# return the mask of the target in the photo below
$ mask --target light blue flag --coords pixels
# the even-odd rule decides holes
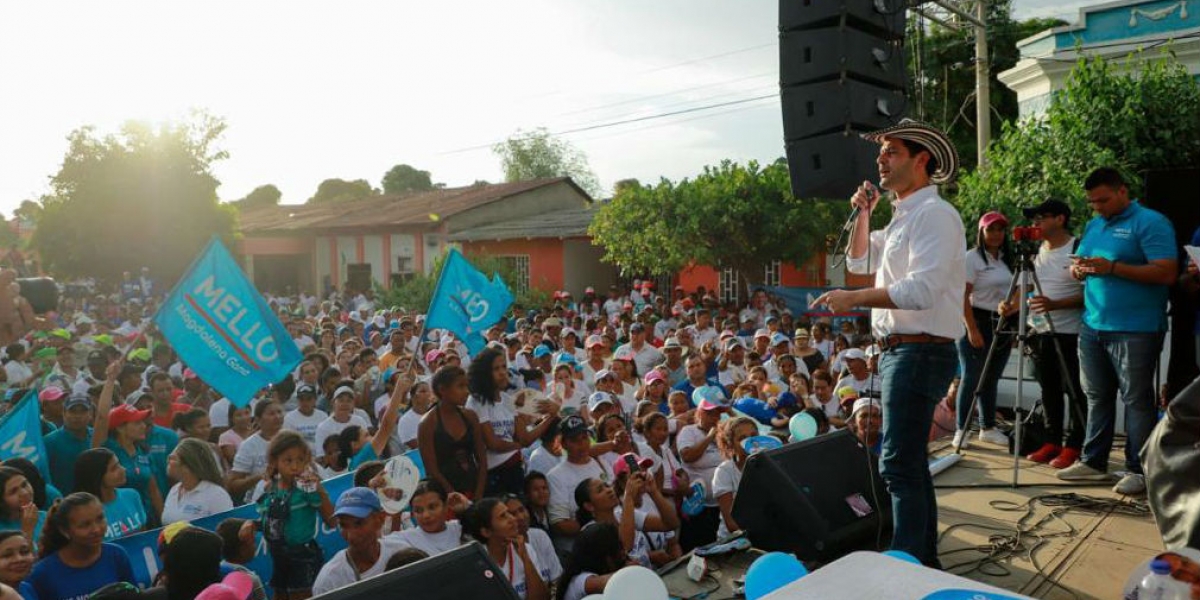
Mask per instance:
[[[464,342],[472,355],[483,349],[486,343],[483,332],[502,318],[513,301],[513,296],[497,273],[491,280],[477,270],[455,249],[451,248],[443,265],[424,326],[429,329],[437,328],[450,330]]]
[[[23,457],[35,464],[45,477],[49,476],[47,459],[42,435],[40,409],[37,391],[35,388],[25,395],[14,408],[0,418],[0,461],[16,457]]]
[[[282,380],[302,359],[301,353],[284,327],[218,239],[214,238],[177,284],[155,316],[154,321],[167,340],[187,365],[204,381],[240,407],[246,406],[259,389]]]

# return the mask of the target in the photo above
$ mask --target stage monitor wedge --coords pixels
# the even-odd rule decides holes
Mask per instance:
[[[802,560],[827,562],[855,549],[875,549],[876,542],[885,540],[890,536],[892,518],[890,497],[877,470],[878,457],[864,449],[847,429],[752,455],[746,464],[733,507],[733,518],[747,534],[753,546],[762,550],[792,552]]]
[[[509,583],[501,570],[489,556],[483,545],[473,542],[449,551],[314,597],[314,600],[457,600],[472,599],[521,600],[519,596]]]

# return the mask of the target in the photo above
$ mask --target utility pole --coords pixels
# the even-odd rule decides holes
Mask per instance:
[[[984,166],[986,162],[986,150],[990,140],[990,70],[988,44],[986,28],[986,0],[976,0],[975,46],[976,78],[976,115],[977,137],[977,160],[979,166]]]

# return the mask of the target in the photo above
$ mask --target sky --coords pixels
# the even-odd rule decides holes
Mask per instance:
[[[184,118],[197,108],[226,119],[229,126],[219,145],[230,157],[214,165],[221,200],[237,199],[268,182],[282,189],[284,203],[303,203],[325,178],[366,179],[377,187],[388,168],[403,162],[431,172],[434,180],[452,186],[502,179],[501,165],[489,146],[519,131],[545,127],[583,151],[606,191],[618,180],[633,177],[644,182],[689,177],[722,160],[770,162],[783,154],[777,79],[777,0],[543,0],[418,2],[411,0],[165,2],[137,0],[47,1],[0,4],[0,79],[7,82],[0,97],[0,214],[49,191],[48,180],[60,168],[69,132],[87,124],[109,133],[128,120],[159,122]],[[1056,16],[1073,21],[1081,1],[1015,0],[1016,17]]]

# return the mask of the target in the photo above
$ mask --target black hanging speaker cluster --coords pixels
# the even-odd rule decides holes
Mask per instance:
[[[779,0],[781,104],[787,157],[793,194],[801,198],[846,198],[864,180],[877,180],[876,159],[879,147],[860,138],[860,133],[885,127],[899,121],[906,109],[904,43],[907,0]]]

